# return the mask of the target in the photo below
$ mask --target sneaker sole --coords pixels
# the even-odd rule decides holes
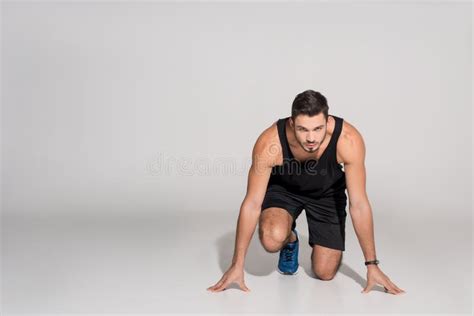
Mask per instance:
[[[294,273],[288,272],[282,272],[277,266],[277,270],[280,274],[287,275],[294,275],[298,273],[299,269],[299,264],[297,268],[297,269]]]

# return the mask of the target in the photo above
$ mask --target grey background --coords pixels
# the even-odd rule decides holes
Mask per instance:
[[[424,295],[433,305],[419,305],[421,297],[408,296],[391,308],[400,312],[469,312],[472,308],[472,7],[470,2],[238,2],[16,2],[2,2],[2,294],[5,311],[120,311],[246,312],[246,305],[260,312],[272,312],[271,300],[251,305],[244,296],[234,303],[232,293],[208,294],[203,290],[218,281],[231,259],[239,206],[245,194],[252,147],[260,132],[281,117],[288,116],[295,95],[307,89],[317,90],[327,97],[331,113],[344,118],[362,132],[366,145],[367,191],[374,213],[376,246],[386,274],[411,295]],[[271,295],[270,277],[253,279],[263,261],[272,269],[278,254],[264,253],[255,235],[247,257],[254,270],[247,270],[246,279],[253,295]],[[360,273],[359,284],[364,286],[363,257],[348,216],[346,256]],[[413,276],[429,271],[436,273],[450,271],[451,277],[426,278],[429,286]],[[349,303],[329,305],[327,311],[354,311]],[[103,262],[119,264],[130,257],[126,273]],[[85,277],[97,281],[99,274],[103,283],[80,287]],[[284,304],[277,298],[293,285],[283,285],[275,294],[275,304]],[[385,310],[386,305],[362,303],[362,308]],[[317,310],[305,299],[300,312]],[[101,273],[92,274],[98,262],[103,263]],[[122,286],[129,286],[117,293],[118,278]],[[342,288],[340,295],[358,290]],[[304,220],[298,219],[304,236]],[[115,257],[104,251],[116,249]],[[338,298],[329,292],[329,300]]]

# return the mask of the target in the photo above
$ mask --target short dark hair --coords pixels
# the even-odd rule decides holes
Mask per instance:
[[[318,115],[322,112],[327,121],[328,116],[328,112],[329,108],[326,97],[320,93],[312,90],[307,90],[298,94],[295,98],[292,105],[292,119],[294,120],[298,115],[302,114],[310,116]]]

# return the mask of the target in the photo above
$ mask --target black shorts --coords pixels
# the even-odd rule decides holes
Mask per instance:
[[[344,191],[328,196],[315,198],[289,191],[281,186],[273,185],[268,187],[262,206],[262,211],[270,207],[278,207],[287,210],[293,218],[292,230],[296,227],[296,220],[304,208],[306,215],[309,233],[309,244],[311,247],[315,244],[334,249],[345,251],[345,223],[347,215],[346,209],[347,201],[347,197]]]

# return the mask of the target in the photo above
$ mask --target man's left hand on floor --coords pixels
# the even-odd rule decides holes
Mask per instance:
[[[377,284],[384,286],[385,292],[396,295],[407,293],[405,291],[397,287],[381,270],[378,266],[372,266],[367,268],[367,285],[361,293],[367,293]]]

